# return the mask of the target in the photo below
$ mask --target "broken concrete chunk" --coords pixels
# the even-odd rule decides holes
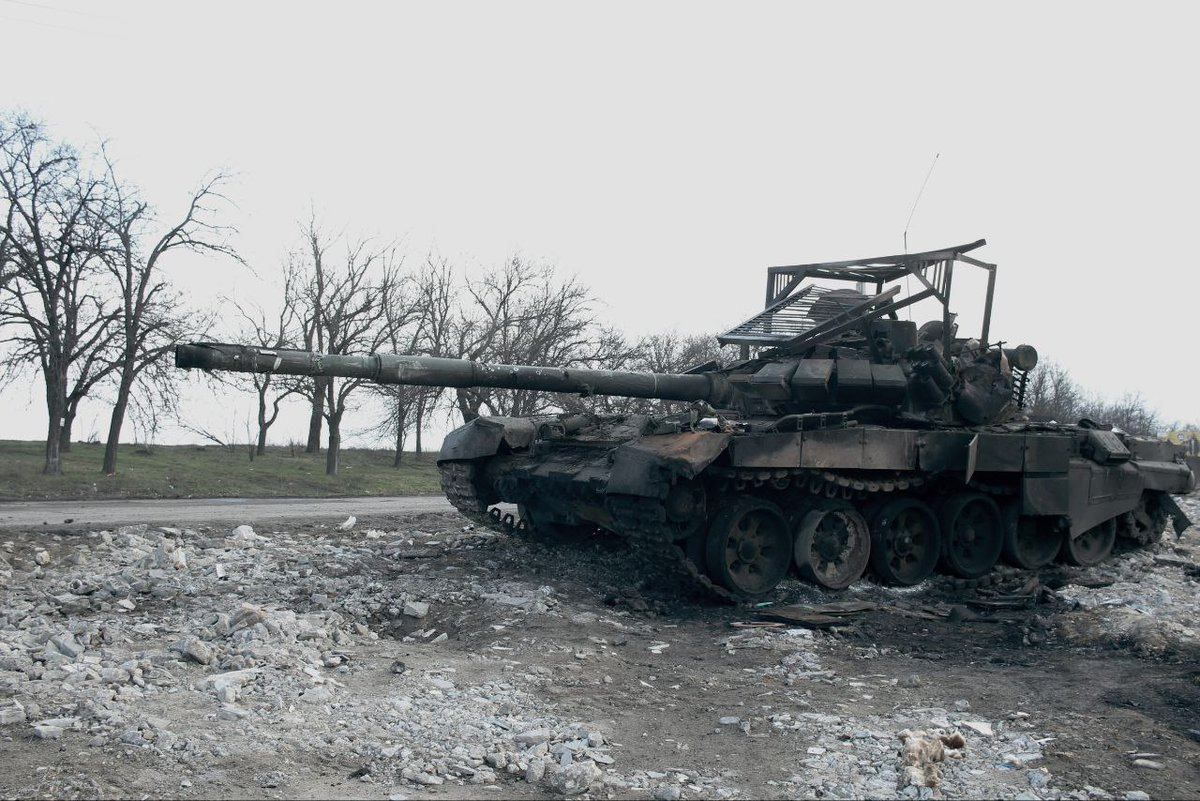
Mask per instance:
[[[18,704],[0,710],[0,725],[12,725],[26,721],[25,709]]]
[[[658,784],[653,791],[653,798],[657,801],[678,801],[681,797],[681,791],[678,786],[670,784]]]
[[[543,779],[546,773],[547,767],[546,760],[539,758],[534,758],[529,760],[525,774],[525,778],[527,782],[535,784]]]
[[[63,633],[55,636],[51,638],[51,642],[59,652],[68,657],[73,659],[81,655],[86,649],[75,640],[71,635]]]
[[[203,665],[209,665],[213,660],[213,650],[196,636],[187,636],[170,646],[170,650],[177,652],[185,657]]]
[[[406,616],[420,619],[424,617],[428,614],[430,608],[428,603],[416,601],[406,601],[401,612]]]
[[[600,769],[591,761],[582,761],[573,763],[565,767],[555,767],[547,772],[547,782],[551,789],[565,796],[578,795],[587,791],[592,782],[601,777]]]
[[[530,746],[549,741],[552,735],[548,729],[542,728],[525,731],[514,736],[514,740],[518,745],[525,746]]]
[[[33,733],[37,738],[46,740],[59,739],[65,729],[61,727],[45,723],[35,723],[32,727]]]

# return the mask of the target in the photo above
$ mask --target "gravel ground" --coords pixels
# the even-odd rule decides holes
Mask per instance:
[[[349,525],[263,523],[182,528],[135,526],[78,532],[7,531],[0,542],[0,790],[4,797],[80,796],[457,798],[470,797],[756,798],[875,797],[1134,798],[1200,795],[1200,688],[1196,533],[1118,556],[1098,569],[1048,569],[1029,608],[983,610],[976,602],[993,590],[956,589],[943,579],[901,592],[866,583],[829,597],[799,582],[785,582],[767,609],[798,602],[869,601],[877,607],[822,631],[756,622],[754,609],[717,605],[691,596],[614,539],[595,538],[549,546],[476,529],[451,512],[370,518],[365,500],[362,520]],[[1192,517],[1200,517],[1195,497],[1183,501]]]

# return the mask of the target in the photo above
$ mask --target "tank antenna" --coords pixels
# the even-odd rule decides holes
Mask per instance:
[[[914,215],[927,184],[941,153],[935,153],[935,154],[910,210],[903,233],[903,241],[904,253],[907,254],[907,235]]]
[[[902,236],[903,242],[903,253],[908,254],[907,239],[907,235],[914,215],[927,184],[939,157],[940,157],[940,152],[934,154],[932,161],[917,194],[908,216]],[[911,291],[909,285],[909,277],[907,273],[905,276],[905,290],[906,296],[911,296]],[[911,305],[906,308],[906,319],[911,320]]]

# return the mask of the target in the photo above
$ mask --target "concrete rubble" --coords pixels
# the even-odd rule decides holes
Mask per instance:
[[[989,715],[911,671],[890,678],[870,670],[890,653],[871,644],[850,644],[834,634],[784,626],[732,629],[700,643],[686,641],[687,620],[663,623],[634,592],[562,591],[561,576],[498,573],[498,536],[448,515],[424,515],[389,529],[344,525],[304,529],[126,527],[51,540],[27,538],[0,542],[0,741],[31,743],[47,762],[60,745],[116,753],[176,776],[171,792],[204,796],[209,770],[234,758],[260,766],[247,780],[260,790],[294,794],[295,765],[314,760],[372,789],[367,795],[415,798],[445,785],[499,789],[529,784],[534,794],[566,797],[745,798],[762,792],[781,797],[926,798],[1139,798],[1139,787],[1062,786],[1047,764],[1048,721],[1024,712]],[[1162,656],[1194,645],[1198,607],[1194,546],[1169,539],[1152,549],[1122,555],[1102,567],[1114,580],[1103,588],[1066,584],[1057,593],[1080,610],[1061,636],[1091,642],[1105,630],[1108,645]],[[737,658],[764,692],[746,694],[738,706],[695,709],[681,731],[621,735],[599,704],[571,703],[576,692],[612,693],[644,708],[647,722],[671,708],[685,681],[670,679],[689,663],[700,669],[690,681],[708,682],[703,665]],[[724,761],[698,766],[681,759],[706,738],[718,738],[722,753],[762,741],[787,752],[784,767],[751,778],[752,768]],[[76,778],[51,787],[64,793],[96,791],[96,777]],[[813,699],[815,688],[863,701],[826,706]],[[1142,775],[1155,773],[1165,761],[1153,754],[1131,762]],[[871,705],[875,697],[919,697],[938,703]],[[908,593],[867,585],[855,597],[883,598]],[[512,560],[523,562],[528,542],[504,541]],[[862,670],[846,673],[848,653]],[[447,553],[465,558],[441,564]]]

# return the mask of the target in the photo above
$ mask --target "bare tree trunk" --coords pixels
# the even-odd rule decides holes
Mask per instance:
[[[62,421],[65,409],[63,386],[65,382],[54,381],[57,377],[56,372],[46,383],[48,422],[44,467],[42,473],[49,475],[56,475],[61,474],[61,445]]]
[[[465,391],[457,388],[456,393],[458,407],[465,423],[470,422],[480,416],[478,404],[473,404]]]
[[[52,475],[61,474],[61,449],[60,445],[61,427],[52,420],[48,426],[46,448],[46,459],[43,474]]]
[[[340,419],[334,417],[330,417],[328,429],[328,444],[326,456],[326,475],[331,476],[337,475],[338,471],[340,450]]]
[[[395,451],[393,465],[394,468],[398,468],[402,465],[403,452],[405,441],[406,428],[405,424],[406,420],[406,410],[403,401],[397,399]]]
[[[105,448],[102,470],[106,475],[114,475],[117,470],[117,453],[120,435],[128,405],[134,378],[132,365],[127,364],[123,369],[116,399],[112,411],[109,430]]]
[[[68,403],[68,407],[64,414],[60,432],[60,453],[69,453],[71,449],[73,423],[77,412],[77,407]]]
[[[423,452],[422,445],[422,432],[424,412],[425,400],[424,395],[418,399],[416,411],[415,428],[415,451],[418,455]]]
[[[314,389],[311,401],[312,407],[307,444],[305,449],[305,453],[319,453],[321,433],[323,418],[325,387],[325,380],[321,378],[314,378]]]
[[[255,450],[256,455],[263,456],[265,452],[268,426],[266,412],[266,394],[268,385],[265,381],[258,390],[257,426],[258,424],[257,444]]]

